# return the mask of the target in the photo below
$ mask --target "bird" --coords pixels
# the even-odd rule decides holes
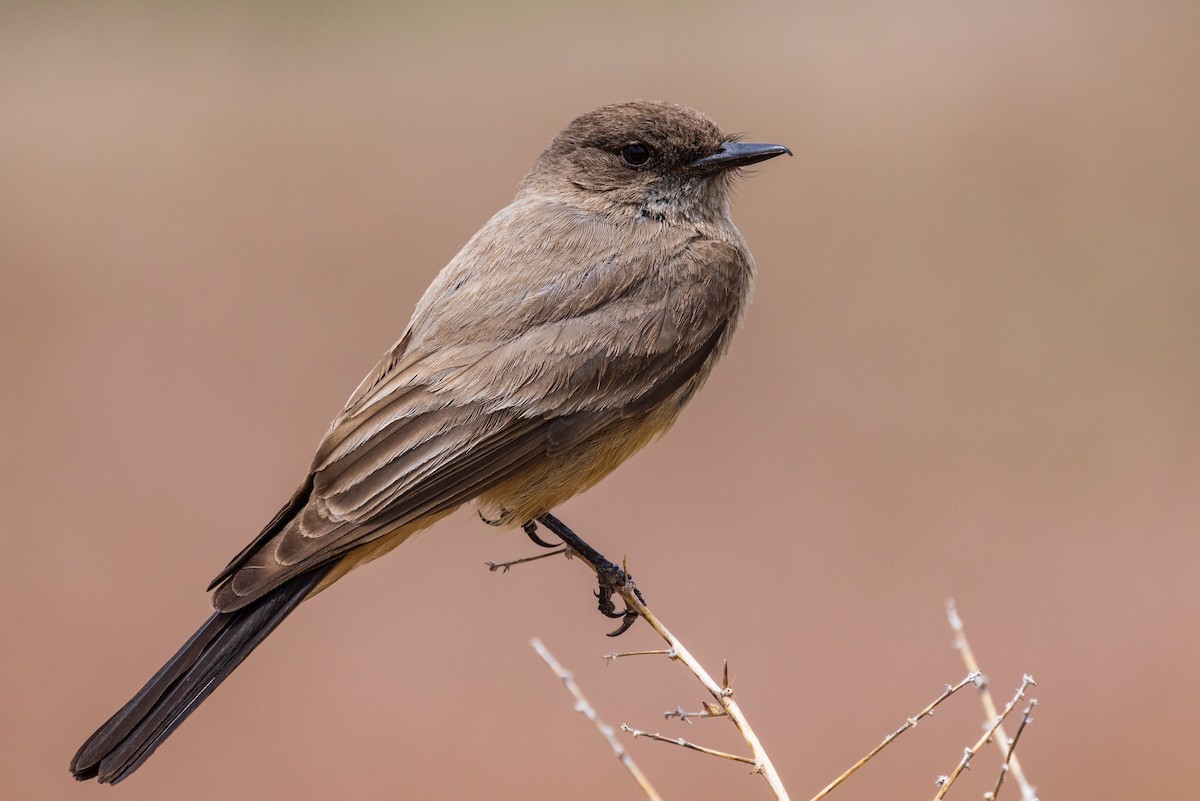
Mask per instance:
[[[75,778],[116,784],[128,777],[296,606],[466,503],[475,502],[484,521],[502,527],[525,527],[588,488],[669,427],[727,349],[751,295],[755,263],[730,214],[730,185],[743,168],[787,153],[785,145],[748,143],[724,132],[704,114],[684,106],[658,101],[629,101],[604,106],[576,118],[551,140],[519,184],[514,199],[490,219],[437,275],[417,304],[405,332],[360,383],[324,435],[302,484],[268,524],[211,582],[213,614],[135,696],[84,742],[69,765]]]

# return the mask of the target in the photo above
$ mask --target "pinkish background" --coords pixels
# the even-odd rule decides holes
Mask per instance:
[[[207,614],[204,585],[290,495],[327,423],[363,374],[400,333],[424,285],[512,191],[538,150],[572,117],[602,103],[642,96],[698,106],[727,128],[792,146],[797,158],[764,164],[739,187],[735,212],[760,264],[757,297],[731,355],[672,433],[560,512],[611,557],[625,555],[654,608],[716,673],[728,657],[738,695],[796,799],[805,799],[964,673],[943,616],[944,598],[955,596],[999,697],[1032,672],[1041,705],[1019,751],[1043,798],[1189,798],[1200,780],[1194,751],[1200,729],[1200,101],[1199,5],[1184,3],[618,3],[572,8],[550,3],[5,5],[0,11],[0,539],[5,575],[0,588],[0,797],[15,799],[639,798],[638,791],[527,644],[537,634],[572,670],[605,719],[737,750],[725,723],[662,721],[660,711],[705,699],[679,667],[651,657],[603,665],[613,648],[658,647],[647,626],[609,642],[583,567],[555,561],[489,575],[482,562],[533,553],[520,533],[499,538],[464,511],[293,616],[130,781],[116,789],[74,784],[65,768],[77,745],[148,677]],[[974,693],[957,697],[831,798],[928,798],[981,728]],[[745,768],[639,739],[628,747],[667,798],[770,797]],[[988,750],[950,798],[977,799],[994,782],[999,758]]]

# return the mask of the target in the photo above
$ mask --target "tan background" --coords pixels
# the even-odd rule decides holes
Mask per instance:
[[[65,767],[77,744],[140,685],[207,614],[203,586],[292,492],[329,418],[402,327],[431,276],[510,194],[541,146],[576,113],[634,96],[696,105],[728,128],[792,146],[797,158],[764,164],[739,187],[735,212],[760,264],[757,297],[731,356],[672,433],[561,513],[611,556],[627,555],[652,604],[714,670],[729,657],[738,692],[796,799],[806,798],[965,671],[951,647],[942,601],[957,598],[998,695],[1033,673],[1041,705],[1020,751],[1044,798],[1188,798],[1197,786],[1200,457],[1200,62],[1196,3],[764,3],[464,4],[65,5],[56,10],[0,9],[0,444],[0,532],[6,576],[0,589],[0,795],[7,799],[632,798],[639,794],[526,643],[536,633],[574,670],[606,719],[737,749],[724,724],[662,722],[659,711],[704,698],[675,665],[648,659],[603,666],[608,623],[593,612],[584,568],[554,561],[492,576],[481,563],[532,553],[519,533],[497,538],[464,511],[291,618],[133,779],[116,790],[73,784]],[[839,797],[927,798],[979,730],[979,703],[967,694],[906,736]],[[669,798],[769,797],[745,768],[639,740],[630,749]],[[952,797],[979,798],[997,774],[990,751]],[[619,646],[653,647],[642,625]]]

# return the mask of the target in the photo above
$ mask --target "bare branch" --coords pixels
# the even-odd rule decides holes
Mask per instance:
[[[721,708],[713,704],[705,702],[703,703],[704,709],[698,712],[688,712],[678,705],[674,710],[670,710],[663,713],[664,718],[669,719],[674,717],[690,724],[692,718],[704,718],[727,717],[727,713]]]
[[[1019,701],[1024,698],[1027,688],[1031,685],[1037,685],[1032,676],[1026,675],[1013,697],[1005,707],[1002,713],[998,715],[974,746],[964,749],[963,757],[950,775],[939,777],[938,783],[940,787],[933,801],[941,801],[962,772],[968,768],[971,760],[998,732],[1004,719],[1008,716]],[[1006,756],[1011,751],[1006,746],[1005,750]]]
[[[981,671],[966,637],[963,622],[957,610],[955,601],[951,598],[946,601],[948,619],[955,636],[954,646],[960,653],[968,670],[974,672]],[[1026,778],[1018,760],[1014,755],[1010,760],[1007,734],[1001,726],[998,730],[997,744],[1007,762],[1011,767],[1011,771],[1021,790],[1023,801],[1037,801],[1036,789]],[[981,702],[988,720],[996,719],[998,712],[985,680],[979,685],[981,693]]]
[[[664,655],[671,659],[675,659],[677,655],[670,649],[654,649],[650,650],[643,650],[624,652],[615,652],[603,655],[603,658],[606,663],[614,661],[620,658],[632,656],[657,655]]]
[[[757,736],[733,696],[733,691],[729,686],[727,665],[723,684],[719,685],[687,649],[644,604],[635,585],[629,578],[627,570],[620,570],[621,581],[611,588],[625,600],[627,611],[626,622],[615,634],[627,629],[629,615],[640,616],[665,640],[675,659],[683,663],[713,697],[735,725],[751,749],[754,771],[763,775],[778,801],[791,801],[779,775]],[[585,543],[557,518],[548,513],[539,517],[538,521],[549,528],[573,549],[581,561],[601,577],[602,591],[606,586],[603,579],[612,575],[615,566]]]
[[[562,554],[566,554],[569,559],[571,555],[569,549],[566,547],[559,549],[529,557],[522,558],[500,563],[488,561],[484,563],[492,573],[498,571],[503,573],[508,572],[511,567],[516,565],[535,561]]]
[[[1007,747],[1008,754],[999,774],[995,787],[990,793],[985,794],[986,801],[995,801],[1006,776],[1010,770],[1010,764],[1014,756],[1015,748],[1022,733],[1028,724],[1032,722],[1031,713],[1033,709],[1037,704],[1037,700],[1033,699],[1024,711],[1022,719],[1012,740]],[[1035,797],[1032,801],[1037,801]]]
[[[728,687],[728,673],[726,668],[723,684],[719,685],[688,650],[642,602],[631,583],[627,584],[617,590],[629,608],[636,612],[666,641],[670,649],[675,652],[676,659],[683,663],[712,696],[737,728],[749,746],[753,757],[752,763],[755,771],[763,775],[779,801],[790,801],[779,775],[757,736],[734,698],[733,690]]]
[[[692,743],[681,738],[672,738],[656,733],[652,733],[636,729],[622,723],[621,730],[630,734],[634,737],[644,737],[654,740],[671,744],[713,756],[752,765],[756,762],[751,758],[715,750]]]
[[[538,654],[562,681],[564,685],[576,700],[575,709],[586,716],[591,721],[606,740],[621,763],[628,770],[650,801],[662,801],[660,797],[615,735],[613,728],[602,721],[574,681],[571,673],[558,662],[538,638],[533,638],[530,643]]]
[[[842,774],[834,780],[815,796],[811,801],[819,801],[861,768],[903,733],[916,725],[923,718],[932,715],[935,708],[954,694],[969,684],[976,683],[981,679],[981,674],[975,671],[970,673],[956,685],[946,685],[945,689],[941,695],[928,705],[915,716],[910,718],[898,729],[885,737],[883,741]]]

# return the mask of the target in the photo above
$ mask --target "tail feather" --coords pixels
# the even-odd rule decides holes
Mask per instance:
[[[231,613],[215,612],[133,698],[104,724],[84,743],[71,762],[71,770],[77,780],[96,778],[102,783],[118,783],[136,770],[183,721],[312,590],[330,569],[331,565],[297,576],[246,607]]]

